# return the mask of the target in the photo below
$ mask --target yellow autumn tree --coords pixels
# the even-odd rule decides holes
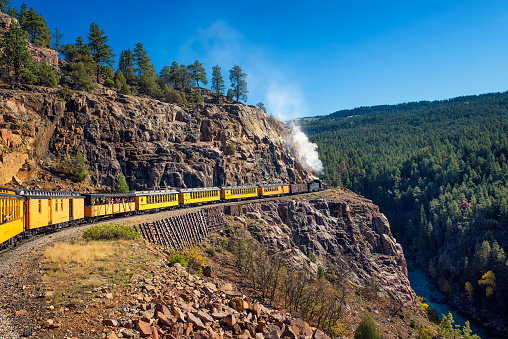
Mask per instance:
[[[481,280],[477,281],[480,286],[485,286],[486,288],[486,296],[490,296],[494,293],[496,285],[495,281],[496,279],[495,275],[492,271],[488,271],[483,275]]]

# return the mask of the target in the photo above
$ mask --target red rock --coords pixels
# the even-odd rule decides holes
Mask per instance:
[[[235,323],[232,327],[233,332],[235,335],[239,335],[241,332],[241,328],[239,324],[237,323]]]
[[[245,309],[247,305],[248,308],[248,304],[240,297],[235,297],[231,299],[230,303],[232,308],[238,311],[239,312],[243,312]]]
[[[151,338],[154,339],[159,339],[159,335],[157,330],[155,326],[151,326],[151,332],[152,330]]]
[[[199,330],[203,330],[206,328],[202,322],[200,318],[197,317],[191,313],[189,313],[188,316],[188,321],[193,324],[195,328]]]
[[[157,303],[156,305],[156,309],[158,312],[162,312],[163,314],[167,316],[171,315],[171,313],[168,307],[165,305],[161,303]]]
[[[157,318],[160,324],[170,327],[172,326],[174,322],[169,319],[174,319],[175,318],[170,318],[165,315],[161,313],[157,312]]]
[[[283,331],[282,334],[283,337],[287,337],[291,339],[297,339],[298,337],[297,333],[295,333],[295,331],[292,327],[288,325],[284,325]]]
[[[147,310],[144,312],[142,314],[143,317],[147,317],[145,318],[149,321],[148,322],[154,317],[155,309],[156,308],[152,308],[152,309]]]
[[[189,336],[193,329],[193,325],[192,323],[188,323],[187,327],[185,331],[185,336]]]
[[[232,329],[233,327],[236,323],[236,317],[231,314],[228,315],[222,319],[223,324],[229,328]]]
[[[315,339],[330,339],[325,333],[318,329],[316,329],[316,331],[314,333],[312,338]]]
[[[294,328],[292,329],[299,330],[297,334],[301,336],[312,337],[313,333],[313,331],[308,324],[303,319],[299,318],[297,319],[291,320],[290,324]]]
[[[198,311],[197,315],[202,321],[207,322],[213,322],[214,320],[210,315],[202,311]]]
[[[272,317],[275,321],[280,322],[284,322],[286,320],[286,316],[285,311],[276,311],[272,313],[271,312],[270,317]]]
[[[259,303],[257,302],[251,304],[250,311],[259,318],[260,317],[262,312],[261,311],[261,307]]]
[[[118,339],[118,336],[114,333],[110,333],[107,337],[107,339]]]
[[[261,333],[265,332],[264,331],[264,328],[266,324],[266,321],[262,320],[261,319],[258,323],[257,327],[256,328],[256,332]]]
[[[219,320],[225,318],[227,315],[227,313],[223,312],[215,312],[211,315],[214,319]]]
[[[22,310],[16,311],[15,314],[16,316],[21,315],[26,315],[27,313],[27,311],[23,309]]]
[[[203,290],[205,293],[210,295],[218,291],[216,285],[210,282],[208,282],[208,284],[207,282],[203,288]]]
[[[156,291],[155,287],[151,285],[146,285],[146,283],[143,287],[147,290],[147,292],[151,293]]]
[[[150,324],[141,320],[139,320],[136,326],[136,328],[140,333],[142,337],[146,337],[151,336],[152,332],[150,325]]]
[[[113,319],[105,319],[101,322],[104,322],[102,323],[108,326],[117,327],[119,326],[119,325],[118,321]]]
[[[185,321],[185,316],[183,312],[177,307],[173,306],[171,306],[171,311],[172,315],[176,317],[176,318],[182,320],[180,321]]]

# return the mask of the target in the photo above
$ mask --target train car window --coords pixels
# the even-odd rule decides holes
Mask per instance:
[[[61,199],[61,211],[63,211],[63,207],[64,203],[63,205],[63,199]]]
[[[38,209],[40,214],[42,211],[42,204],[41,200],[38,200],[38,206],[39,208]]]

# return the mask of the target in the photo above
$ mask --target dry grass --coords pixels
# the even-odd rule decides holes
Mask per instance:
[[[58,243],[49,248],[44,252],[45,266],[45,273],[43,280],[51,290],[55,291],[55,297],[61,293],[70,294],[80,293],[95,287],[112,285],[125,286],[129,283],[133,274],[139,274],[143,276],[149,276],[150,266],[159,259],[147,250],[142,242],[122,240],[123,241],[82,241],[66,243]]]

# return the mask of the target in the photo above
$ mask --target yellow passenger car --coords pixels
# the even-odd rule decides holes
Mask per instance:
[[[135,195],[134,193],[106,193],[104,194],[84,194],[85,213],[85,217],[90,218],[105,217],[116,214],[135,212],[136,208]]]
[[[58,227],[67,226],[69,222],[83,218],[83,198],[79,193],[67,192],[37,191],[33,190],[16,190],[18,194],[24,196],[26,200],[25,225],[25,230],[39,231],[39,229],[47,226]]]
[[[13,238],[24,231],[23,212],[23,204],[24,198],[19,195],[0,193],[0,245],[4,243],[12,241]]]
[[[289,194],[290,192],[290,188],[288,184],[265,184],[263,185],[259,185],[258,188],[258,192],[259,196],[269,196],[280,195]]]
[[[179,201],[181,205],[192,204],[197,204],[218,201],[220,201],[220,188],[216,187],[209,188],[201,188],[185,189],[179,190]]]
[[[224,200],[240,199],[258,197],[258,191],[257,186],[231,186],[227,187],[221,187],[221,199]]]
[[[136,192],[135,203],[136,201],[136,208],[138,211],[163,209],[166,208],[177,206],[179,205],[179,201],[178,196],[179,192],[175,190],[159,190],[157,191],[146,191]]]

